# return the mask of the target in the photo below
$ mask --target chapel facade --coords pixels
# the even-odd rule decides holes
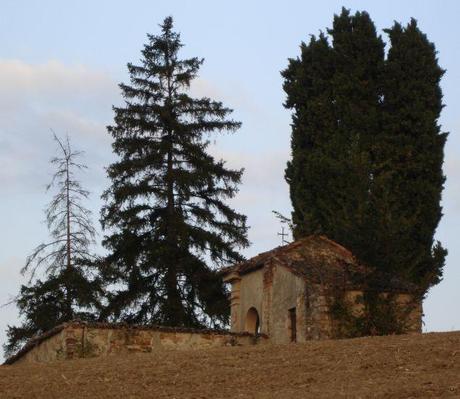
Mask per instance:
[[[267,336],[272,343],[303,342],[314,339],[342,338],[350,335],[341,321],[334,317],[333,309],[338,293],[354,316],[359,317],[364,311],[363,296],[370,287],[366,284],[371,275],[375,279],[375,271],[359,262],[349,250],[324,236],[313,235],[292,243],[258,255],[242,263],[221,270],[224,281],[231,284],[231,332],[248,332]],[[379,275],[380,286],[373,286],[373,290],[377,290],[378,297],[387,298],[391,297],[397,305],[404,332],[421,332],[422,322],[422,301],[416,293],[416,287],[397,279]]]

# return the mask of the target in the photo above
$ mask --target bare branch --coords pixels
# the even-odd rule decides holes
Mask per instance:
[[[83,206],[82,200],[89,198],[89,192],[82,187],[80,182],[74,178],[74,171],[87,169],[87,166],[76,159],[85,154],[81,151],[76,151],[71,148],[70,139],[68,135],[63,139],[59,138],[52,128],[53,139],[58,145],[58,154],[49,161],[56,169],[47,187],[47,191],[55,187],[56,191],[45,211],[46,220],[52,241],[47,243],[42,243],[33,250],[32,254],[27,257],[25,266],[21,270],[21,274],[30,273],[31,281],[39,268],[45,267],[44,271],[48,273],[68,267],[74,263],[72,258],[75,256],[93,258],[90,251],[90,246],[94,243],[96,232],[91,220],[91,211]]]

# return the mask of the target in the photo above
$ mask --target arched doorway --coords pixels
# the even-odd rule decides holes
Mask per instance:
[[[248,311],[246,316],[245,325],[245,331],[249,332],[253,334],[257,334],[260,333],[260,322],[259,315],[256,308],[255,307],[251,307]]]

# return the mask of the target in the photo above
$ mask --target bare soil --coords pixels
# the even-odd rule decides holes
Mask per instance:
[[[232,398],[433,398],[460,398],[460,332],[381,337],[374,337],[345,340],[313,342],[283,346],[228,347],[208,350],[164,350],[152,353],[66,361],[44,364],[20,364],[9,366],[0,366],[0,398]]]

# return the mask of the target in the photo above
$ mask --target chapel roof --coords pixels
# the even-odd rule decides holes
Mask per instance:
[[[363,289],[372,278],[372,287],[377,290],[399,292],[415,292],[417,287],[396,277],[380,272],[362,263],[346,248],[323,235],[310,235],[287,245],[278,247],[272,250],[261,253],[254,257],[232,266],[221,269],[220,273],[225,277],[231,274],[241,276],[261,268],[269,264],[275,264],[284,266],[295,274],[305,278],[313,283],[320,284],[334,284],[349,289]]]

